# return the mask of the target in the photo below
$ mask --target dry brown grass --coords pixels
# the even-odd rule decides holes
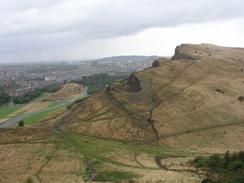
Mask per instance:
[[[61,89],[54,93],[50,94],[49,95],[45,100],[47,101],[64,100],[69,99],[81,94],[84,89],[85,88],[81,85],[73,83],[69,83],[69,84],[64,85]]]
[[[167,149],[165,144],[176,147],[191,149],[196,153],[221,153],[227,150],[235,151],[244,149],[243,135],[244,131],[244,103],[238,100],[238,96],[243,96],[244,90],[244,72],[239,68],[244,68],[244,49],[221,48],[210,45],[182,45],[178,51],[177,60],[162,59],[159,67],[149,68],[135,74],[140,81],[142,90],[138,92],[128,92],[128,83],[124,82],[116,83],[109,89],[92,96],[80,103],[76,104],[69,110],[63,110],[49,116],[50,120],[38,128],[19,128],[0,131],[0,182],[23,182],[30,176],[34,182],[75,182],[82,182],[81,173],[85,167],[83,160],[88,157],[89,161],[99,160],[99,164],[95,166],[97,171],[128,171],[141,175],[134,182],[200,183],[204,176],[190,166],[188,161],[193,158],[191,153],[187,157],[172,157],[166,156],[161,161],[162,165],[167,166],[168,170],[160,169],[158,164],[155,160],[156,155],[160,155],[167,150],[173,154],[173,149]],[[118,147],[118,141],[92,141],[91,137],[86,139],[78,134],[87,134],[93,136],[116,139],[126,141],[138,141],[148,144],[158,144],[149,147],[156,147],[165,148],[159,152],[156,148],[152,153],[150,148],[142,152],[140,148],[135,150],[134,146],[126,147],[126,142],[122,142]],[[58,127],[66,133],[75,132],[72,136],[61,139],[54,135],[53,131],[43,126],[53,126]],[[66,91],[53,96],[52,100],[71,94]],[[192,59],[182,59],[187,57]]]
[[[34,182],[45,182],[49,183],[60,182],[71,182],[75,181],[79,178],[79,174],[82,168],[82,162],[78,155],[74,152],[68,150],[56,148],[56,144],[49,143],[51,144],[35,143],[37,144],[20,143],[22,144],[17,144],[1,145],[0,152],[0,158],[1,162],[0,171],[0,182],[9,183],[15,182],[18,183],[24,183],[30,176]]]
[[[51,182],[49,183],[58,182],[70,182],[75,181],[79,178],[79,174],[82,168],[82,157],[74,151],[68,149],[62,145],[60,139],[55,136],[49,129],[39,128],[26,128],[1,130],[0,135],[0,182],[3,183],[22,183],[26,182],[29,177],[35,182]]]
[[[21,183],[26,182],[29,177],[35,183],[39,182],[52,183],[57,183],[61,182],[66,183],[77,182],[79,183],[84,182],[82,176],[81,176],[86,167],[84,160],[87,155],[77,151],[76,147],[73,147],[69,145],[61,139],[56,137],[52,132],[47,129],[41,128],[25,128],[15,129],[1,130],[0,135],[0,162],[0,183],[13,183],[11,182]],[[174,170],[167,170],[159,169],[155,162],[154,156],[145,153],[141,153],[135,156],[135,154],[130,152],[130,149],[122,149],[118,147],[117,148],[113,148],[108,152],[96,152],[103,155],[108,160],[93,166],[98,173],[105,171],[133,172],[135,174],[140,176],[134,179],[135,182],[154,182],[163,181],[175,183],[179,181],[196,183],[200,182],[200,177],[195,173],[188,172],[189,168],[187,164],[188,159],[183,160],[179,158],[172,158],[168,161],[174,162]],[[116,147],[116,144],[110,144],[114,141],[102,141],[111,145]],[[97,142],[92,142],[90,138],[86,139],[92,144]],[[94,153],[93,148],[87,149]],[[92,157],[89,161],[93,161]],[[110,163],[114,161],[118,163]],[[171,164],[168,168],[172,168]],[[184,167],[186,171],[182,171]],[[80,140],[83,141],[82,137]]]
[[[133,140],[141,140],[153,142],[159,137],[159,142],[171,145],[188,147],[193,148],[216,148],[224,150],[229,149],[243,149],[244,143],[240,139],[242,138],[244,118],[244,109],[243,104],[238,99],[244,92],[244,72],[239,68],[244,68],[244,53],[243,49],[226,48],[209,45],[184,45],[180,47],[177,60],[173,60],[162,59],[159,67],[149,68],[134,74],[140,80],[142,88],[141,92],[128,92],[126,83],[117,83],[111,87],[111,91],[105,91],[92,97],[76,107],[69,115],[63,119],[68,122],[63,124],[63,128],[71,131],[109,138]],[[152,116],[153,124],[157,132],[153,131],[150,125],[147,121],[151,110]],[[182,55],[187,55],[190,59],[181,59]],[[223,93],[218,92],[220,89]]]
[[[10,118],[3,118],[1,119],[0,120],[0,124],[4,122]]]
[[[0,129],[0,144],[3,144],[19,142],[39,141],[51,141],[49,140],[55,141],[56,139],[51,130],[46,128],[38,128],[27,127],[23,128],[14,128],[4,129]]]
[[[9,117],[13,117],[19,114],[30,113],[41,110],[47,108],[50,103],[46,101],[47,102],[39,101],[37,102],[33,102],[22,107],[18,110],[10,114]]]

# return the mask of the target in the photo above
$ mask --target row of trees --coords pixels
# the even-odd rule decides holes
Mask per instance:
[[[4,104],[9,103],[11,99],[12,99],[15,104],[18,104],[27,103],[34,99],[34,98],[38,97],[44,92],[52,93],[55,92],[61,88],[61,86],[59,85],[51,85],[41,89],[37,89],[33,91],[29,92],[22,96],[15,97],[11,97],[6,93],[4,92],[2,88],[0,88],[0,105]]]
[[[100,73],[102,74],[95,74],[87,77],[83,77],[82,79],[74,81],[77,83],[85,85],[88,87],[88,94],[90,95],[100,91],[105,88],[106,85],[110,85],[111,84],[117,80],[119,80],[124,79],[128,77],[128,75],[111,75],[104,73]]]
[[[38,97],[44,92],[52,93],[57,91],[62,87],[59,85],[51,85],[44,88],[38,89],[37,89],[28,93],[24,94],[26,95],[15,97],[13,97],[13,102],[16,104],[20,104],[27,103],[34,99],[34,98]]]
[[[13,102],[16,104],[21,104],[30,102],[30,101],[39,96],[43,93],[42,92],[40,89],[36,89],[38,90],[32,91],[31,92],[24,94],[26,95],[15,97],[13,97]]]
[[[11,98],[9,95],[4,92],[2,88],[0,88],[0,105],[4,104],[9,102]]]

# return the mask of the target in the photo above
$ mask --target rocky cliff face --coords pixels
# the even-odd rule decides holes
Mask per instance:
[[[61,129],[79,133],[108,138],[112,138],[122,140],[140,140],[148,143],[167,144],[172,146],[187,147],[217,151],[223,151],[227,149],[244,149],[244,142],[240,139],[244,139],[244,103],[240,101],[240,97],[244,95],[244,73],[242,69],[244,68],[244,49],[220,47],[206,44],[196,45],[183,44],[177,47],[175,54],[171,59],[161,59],[156,67],[152,67],[136,73],[132,74],[126,82],[117,83],[112,90],[107,90],[93,96],[75,107],[64,117]]]
[[[129,77],[127,82],[128,86],[128,91],[131,92],[139,92],[141,89],[140,80],[134,75],[136,74],[131,74],[132,75]]]
[[[192,55],[190,55],[185,52],[185,47],[188,45],[180,45],[182,46],[178,46],[176,47],[174,57],[173,55],[172,60],[183,59],[192,59],[194,58],[190,56]]]
[[[152,66],[153,67],[159,67],[160,65],[160,59],[157,59],[153,61]]]

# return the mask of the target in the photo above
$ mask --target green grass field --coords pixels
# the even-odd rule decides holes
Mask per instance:
[[[45,92],[43,93],[38,97],[35,98],[31,101],[41,101],[48,97],[48,93]]]
[[[97,156],[97,158],[99,158],[103,157],[103,155],[113,151],[119,151],[122,149],[121,148],[127,151],[132,154],[136,154],[145,153],[149,154],[153,156],[159,156],[164,158],[169,157],[182,157],[186,156],[187,153],[183,150],[175,149],[165,145],[164,146],[150,145],[138,142],[127,142],[125,143],[120,141],[103,139],[99,138],[81,135],[73,134],[69,134],[68,137],[71,141],[76,142],[77,147],[79,147],[82,152],[82,154],[84,154],[89,157],[93,158]],[[97,152],[93,154],[92,152]]]
[[[16,106],[1,106],[0,109],[0,119],[5,118],[12,113],[18,110],[21,106],[14,105]]]
[[[54,107],[63,103],[62,101],[56,100],[58,101],[54,101],[49,104],[48,108]]]
[[[4,106],[0,106],[0,119],[5,118],[12,113],[16,111],[22,107],[24,106],[22,105],[12,105],[14,106],[2,105]],[[33,101],[41,101],[47,97],[48,95],[48,93],[42,93],[42,95],[34,99]]]
[[[126,142],[118,141],[110,139],[102,139],[97,137],[93,137],[84,135],[70,133],[66,133],[55,129],[57,136],[63,139],[63,142],[67,148],[70,148],[80,153],[84,159],[86,169],[80,173],[85,181],[94,171],[96,175],[95,181],[107,181],[114,182],[118,181],[129,180],[141,176],[132,172],[128,172],[125,168],[132,168],[143,169],[158,170],[163,168],[161,167],[157,167],[156,160],[155,161],[155,167],[152,167],[145,165],[140,164],[135,158],[146,154],[153,159],[157,157],[163,158],[174,157],[185,157],[193,154],[191,152],[180,149],[172,148],[166,145],[159,146],[157,145],[151,145],[145,144],[141,142]],[[125,162],[123,162],[123,158],[132,158],[133,164]],[[108,164],[120,168],[115,170],[106,168]],[[124,153],[120,154],[121,150]],[[109,155],[114,155],[116,156],[107,156]]]
[[[63,107],[65,106],[58,106],[63,103],[59,101],[55,101],[51,103],[50,103],[47,109],[49,110],[42,112],[41,112],[32,116],[28,117],[29,118],[24,119],[24,123],[26,124],[33,125],[44,119],[48,116],[49,113],[54,112],[62,108]]]
[[[130,172],[126,172],[114,171],[104,171],[102,172],[101,172],[96,176],[95,181],[102,181],[100,182],[108,181],[117,182],[115,181],[129,180],[133,178],[137,178],[139,176]]]

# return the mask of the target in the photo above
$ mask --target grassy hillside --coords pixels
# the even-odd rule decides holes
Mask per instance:
[[[176,48],[176,52],[172,59],[163,59],[155,60],[152,67],[132,74],[127,80],[117,81],[100,92],[73,103],[66,108],[54,113],[40,123],[33,126],[5,129],[0,129],[0,180],[4,182],[43,182],[47,183],[72,182],[137,182],[198,183],[208,181],[209,173],[213,176],[212,180],[219,181],[218,176],[226,181],[234,176],[233,180],[242,181],[242,173],[231,171],[235,168],[242,172],[243,163],[236,159],[228,162],[227,170],[222,167],[224,161],[223,154],[226,150],[233,151],[239,151],[244,149],[244,70],[244,49],[220,47],[204,44],[202,45],[182,45]],[[35,123],[47,115],[41,113],[28,119],[30,123]],[[55,106],[59,103],[46,101],[44,108]],[[63,90],[65,92],[52,97],[56,99],[70,93]],[[221,171],[212,170],[212,165],[221,167]],[[28,110],[34,107],[28,106]],[[242,159],[243,153],[239,153]]]
[[[227,48],[204,44],[202,45],[182,45],[176,49],[176,53],[172,60],[164,59],[159,60],[158,66],[146,69],[140,72],[135,73],[126,81],[117,82],[102,92],[95,95],[71,110],[68,114],[63,117],[62,129],[73,132],[108,138],[132,140],[139,140],[151,143],[168,144],[177,147],[188,147],[211,152],[224,151],[228,149],[235,150],[244,148],[244,143],[240,139],[244,139],[244,102],[238,99],[244,95],[244,74],[243,70],[244,66],[244,50],[237,48]]]

